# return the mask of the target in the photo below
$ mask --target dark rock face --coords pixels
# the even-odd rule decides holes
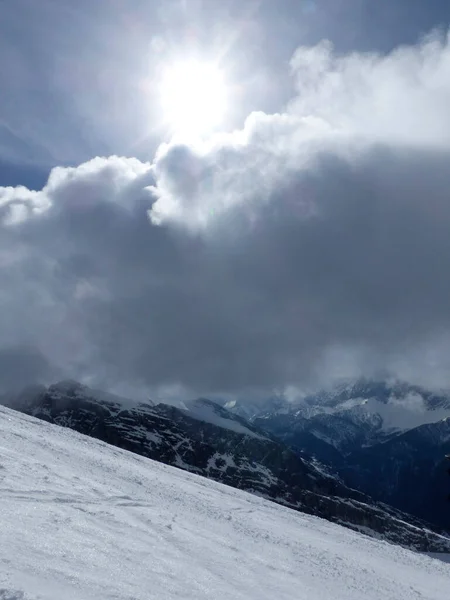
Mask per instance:
[[[340,468],[340,472],[349,484],[355,486],[369,494],[375,499],[385,502],[426,520],[450,532],[450,505],[448,501],[450,490],[450,478],[447,471],[450,465],[445,456],[450,450],[450,417],[438,422],[421,426],[399,435],[383,444],[357,450],[348,455],[345,465]]]
[[[315,457],[322,462],[335,466],[339,466],[344,462],[344,458],[348,452],[367,444],[369,440],[376,443],[380,437],[384,440],[384,436],[378,435],[379,424],[374,424],[375,418],[368,422],[351,414],[319,414],[308,417],[300,413],[292,414],[273,415],[255,419],[253,423],[265,431],[275,436],[289,446]]]
[[[96,392],[74,382],[65,382],[48,388],[35,389],[14,398],[3,397],[3,404],[54,424],[71,428],[81,433],[158,461],[166,463],[264,497],[284,505],[337,522],[370,535],[380,536],[392,542],[423,551],[450,551],[450,539],[439,535],[427,528],[422,522],[382,505],[376,505],[366,496],[345,486],[338,478],[331,475],[317,462],[306,460],[270,435],[208,400],[197,400],[197,409],[208,415],[207,421],[172,406],[125,403],[116,397]]]

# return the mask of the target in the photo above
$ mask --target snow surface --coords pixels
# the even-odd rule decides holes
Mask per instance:
[[[259,435],[235,419],[231,412],[229,415],[218,406],[211,402],[206,400],[198,399],[183,404],[183,409],[191,418],[215,425],[219,427],[252,437],[260,439],[267,439],[265,436]]]
[[[303,515],[246,493],[141,457],[76,433],[0,407],[0,600],[362,600],[449,600],[450,567],[448,563],[370,538],[317,518]]]

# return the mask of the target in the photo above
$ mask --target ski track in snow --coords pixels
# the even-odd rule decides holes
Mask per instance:
[[[362,600],[448,600],[450,592],[450,564],[366,537],[318,518],[303,515],[248,494],[149,460],[64,429],[0,407],[0,600]]]

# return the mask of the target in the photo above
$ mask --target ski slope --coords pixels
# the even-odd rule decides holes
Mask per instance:
[[[0,407],[0,600],[297,600],[448,600],[450,587],[450,564],[372,539],[314,517],[305,516],[248,494],[140,457],[78,434]]]

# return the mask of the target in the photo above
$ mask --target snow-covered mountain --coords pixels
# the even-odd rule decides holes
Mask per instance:
[[[5,600],[208,600],[361,600],[408,600],[412,599],[447,600],[450,587],[450,565],[442,560],[419,554],[360,534],[318,518],[301,514],[260,498],[148,459],[79,434],[67,428],[58,427],[0,406],[0,599]]]
[[[419,387],[397,382],[393,383],[363,380],[355,382],[343,384],[332,389],[307,396],[300,401],[288,403],[278,400],[278,404],[268,408],[267,402],[263,403],[260,411],[253,412],[251,421],[282,438],[291,445],[304,446],[298,438],[307,433],[328,444],[345,454],[358,447],[371,445],[385,441],[395,435],[425,424],[434,423],[450,416],[450,395],[444,392],[438,393],[425,390]],[[238,403],[230,408],[239,415],[242,409]]]
[[[268,434],[209,400],[200,399],[185,405],[183,409],[162,404],[155,406],[135,403],[93,390],[74,382],[63,382],[52,386],[30,390],[17,397],[4,398],[3,402],[28,414],[52,423],[66,427],[136,453],[256,494],[301,511],[314,514],[399,544],[420,549],[440,549],[444,542],[412,517],[383,506],[376,506],[366,495],[349,488],[315,461],[305,459]]]
[[[292,404],[286,409],[263,413],[253,419],[253,424],[277,437],[292,448],[306,453],[326,464],[350,486],[406,512],[431,521],[436,525],[450,532],[450,508],[447,502],[450,486],[444,464],[444,455],[450,451],[450,396],[443,392],[438,394],[403,383],[392,384],[362,380],[353,384],[349,384],[305,398],[299,403]]]

